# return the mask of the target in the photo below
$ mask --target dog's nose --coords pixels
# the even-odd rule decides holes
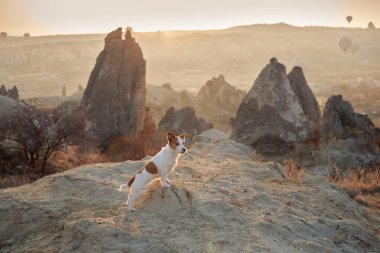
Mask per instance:
[[[186,148],[183,148],[182,153],[185,153],[186,152]]]

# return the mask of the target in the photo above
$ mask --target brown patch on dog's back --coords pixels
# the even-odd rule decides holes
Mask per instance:
[[[141,169],[134,174],[130,179],[128,183],[128,187],[132,187],[131,186],[135,179],[136,174],[140,174],[144,168]]]
[[[128,183],[128,187],[130,188],[135,179],[135,175],[133,175],[130,179]]]
[[[148,172],[152,174],[154,174],[158,173],[158,169],[154,163],[150,161],[145,167],[145,168],[147,171]]]
[[[178,137],[174,134],[170,132],[168,134],[168,143],[170,147],[174,150],[176,149],[178,141]]]

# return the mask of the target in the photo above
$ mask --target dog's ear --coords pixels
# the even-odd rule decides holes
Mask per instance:
[[[175,137],[176,139],[176,135],[174,133],[170,132],[168,132],[167,135],[167,140],[170,141],[172,141]]]
[[[184,133],[179,136],[179,137],[183,139],[184,143],[186,141],[187,133]]]

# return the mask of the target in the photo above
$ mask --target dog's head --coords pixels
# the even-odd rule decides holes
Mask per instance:
[[[178,153],[180,154],[184,154],[187,150],[186,145],[185,147],[185,142],[187,134],[185,133],[182,134],[178,136],[175,134],[171,132],[168,132],[167,137],[170,148],[174,150]]]

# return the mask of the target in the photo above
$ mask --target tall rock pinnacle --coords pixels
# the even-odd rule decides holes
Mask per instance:
[[[81,102],[86,121],[86,131],[87,135],[97,138],[103,143],[107,142],[112,136],[119,135],[123,135],[130,136],[138,133],[143,130],[145,115],[146,75],[146,65],[141,48],[132,36],[129,30],[126,31],[125,40],[122,39],[122,29],[118,28],[110,33],[106,36],[104,49],[97,58],[95,66],[91,73],[90,77]]]

